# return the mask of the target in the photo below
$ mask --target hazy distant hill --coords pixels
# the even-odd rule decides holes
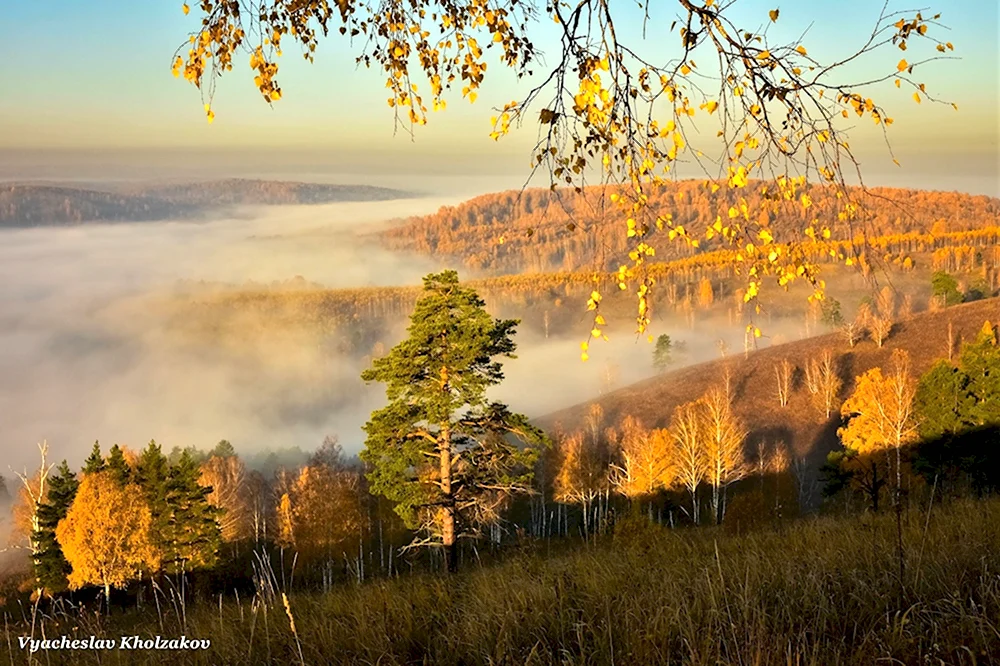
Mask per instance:
[[[622,212],[607,200],[613,189],[594,186],[577,195],[571,190],[530,189],[522,192],[510,191],[482,195],[456,206],[444,207],[434,214],[416,218],[380,234],[387,247],[455,258],[471,269],[498,274],[538,271],[592,269],[596,264],[613,271],[635,242],[624,234]],[[840,203],[829,189],[813,185],[803,190],[813,201],[808,213],[795,200],[773,213],[758,215],[761,192],[760,182],[737,192],[723,186],[713,192],[702,179],[670,183],[649,192],[649,207],[659,215],[672,215],[672,220],[700,238],[705,228],[737,202],[735,196],[745,197],[756,220],[773,228],[777,238],[801,237],[801,231],[815,218],[832,229],[834,238],[849,238],[854,230],[837,221]],[[869,232],[884,236],[909,232],[965,231],[997,225],[1000,220],[1000,199],[979,195],[883,188],[872,188],[861,200],[870,213]],[[687,256],[693,252],[687,245],[671,241],[654,227],[646,241],[655,248],[657,260],[668,260]],[[700,241],[703,253],[721,247],[720,240]]]
[[[112,191],[46,184],[22,184],[0,185],[0,228],[73,225],[91,222],[137,222],[191,218],[223,206],[246,205],[299,205],[344,202],[377,201],[405,198],[413,194],[396,190],[362,185],[335,185],[271,181],[231,179],[200,183],[130,186]]]
[[[222,205],[297,205],[342,202],[379,201],[399,199],[414,195],[399,190],[363,185],[336,185],[296,182],[235,179],[228,179],[219,181],[139,187],[132,190],[136,195],[157,197],[166,201],[207,206]]]

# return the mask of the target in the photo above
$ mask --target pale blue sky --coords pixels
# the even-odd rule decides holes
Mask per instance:
[[[381,72],[354,69],[351,45],[338,35],[322,42],[314,65],[306,64],[291,46],[280,62],[284,98],[270,109],[256,92],[243,55],[219,85],[215,103],[216,123],[207,125],[197,89],[170,74],[171,54],[198,23],[196,6],[184,17],[180,0],[52,0],[48,2],[10,2],[0,9],[0,19],[9,33],[0,44],[4,91],[0,98],[0,149],[157,148],[257,149],[289,155],[334,151],[340,158],[366,164],[456,166],[456,172],[489,171],[489,165],[522,172],[536,131],[528,127],[496,145],[488,137],[491,108],[516,98],[526,89],[492,56],[484,88],[476,105],[467,104],[456,90],[445,112],[434,114],[412,144],[406,134],[393,135],[392,113],[385,103],[387,92]],[[997,170],[998,94],[997,3],[978,0],[971,2],[940,2],[926,13],[941,12],[960,61],[930,64],[921,76],[931,92],[958,103],[961,110],[912,102],[911,92],[884,86],[878,98],[896,120],[891,137],[904,171],[896,172],[866,121],[851,139],[863,157],[871,156],[869,169],[886,182],[913,177],[915,186],[932,187],[938,174],[954,180],[959,172],[995,182]],[[754,27],[767,23],[767,10],[779,6],[782,18],[770,29],[789,39],[810,28],[803,44],[820,60],[847,54],[864,40],[882,3],[877,0],[853,0],[797,2],[745,0],[734,7],[736,17]],[[899,58],[918,54],[887,50],[851,73],[889,71]],[[612,0],[621,7],[621,29],[638,35],[638,14],[633,1]],[[657,55],[671,53],[662,39],[649,36],[643,48]],[[661,0],[660,31],[668,25],[674,3]],[[542,22],[542,48],[550,47],[555,26]],[[907,9],[911,6],[892,0],[891,9]]]

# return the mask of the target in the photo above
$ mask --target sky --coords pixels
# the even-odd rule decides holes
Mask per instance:
[[[235,175],[293,173],[319,180],[349,175],[376,181],[388,174],[473,177],[466,187],[471,193],[521,184],[538,128],[527,125],[498,143],[489,139],[491,110],[523,95],[528,86],[499,63],[496,51],[486,51],[490,67],[478,101],[471,105],[454,90],[446,111],[434,114],[414,138],[394,131],[382,73],[353,65],[359,48],[338,35],[322,41],[314,64],[305,63],[290,46],[279,62],[283,99],[269,108],[255,89],[245,55],[220,82],[214,103],[216,122],[207,124],[198,90],[169,72],[173,52],[199,23],[199,7],[184,16],[180,0],[7,2],[0,12],[4,25],[16,26],[0,44],[0,72],[6,88],[0,98],[0,179],[77,177],[83,167],[125,174],[152,175],[151,164],[181,173]],[[989,0],[932,4],[926,14],[941,10],[947,30],[938,33],[955,44],[957,61],[930,63],[919,71],[930,92],[959,105],[958,113],[949,106],[914,103],[909,92],[882,85],[879,99],[895,119],[891,139],[902,168],[895,168],[877,133],[865,122],[851,137],[872,183],[998,193],[998,27],[996,3]],[[865,39],[882,3],[874,0],[845,0],[788,4],[775,0],[740,0],[729,11],[742,26],[763,27],[769,8],[782,10],[778,23],[768,28],[775,37],[793,39],[805,32],[802,42],[819,61],[846,55]],[[645,40],[641,40],[641,16],[632,0],[614,0],[621,32],[654,58],[676,55],[663,36],[673,14],[673,2],[660,3]],[[848,71],[861,77],[892,70],[901,55],[914,60],[922,51],[888,48]],[[552,54],[557,27],[545,20],[536,27],[542,53]],[[891,11],[912,8],[891,0]],[[430,187],[447,189],[446,181]]]

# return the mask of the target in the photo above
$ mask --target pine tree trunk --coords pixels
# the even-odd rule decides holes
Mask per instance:
[[[455,518],[451,482],[451,463],[450,430],[449,424],[443,424],[441,428],[441,437],[439,445],[441,486],[443,504],[441,508],[442,526],[442,543],[444,550],[446,568],[449,573],[457,572],[457,552],[455,546],[456,537],[455,530]]]

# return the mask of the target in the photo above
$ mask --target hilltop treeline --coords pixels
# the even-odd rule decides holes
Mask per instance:
[[[196,212],[196,206],[139,194],[126,194],[50,186],[13,185],[0,187],[0,227],[27,227],[77,224],[90,221],[113,222],[133,221],[140,222],[189,217]]]
[[[0,187],[0,227],[25,227],[80,224],[86,222],[139,222],[189,218],[222,206],[235,205],[297,205],[348,202],[393,200],[413,195],[396,190],[362,185],[340,185],[237,179],[196,183],[128,186],[109,191],[47,185],[15,184]]]
[[[615,269],[630,248],[630,241],[622,231],[621,211],[607,199],[614,190],[595,186],[580,193],[534,189],[482,195],[455,207],[444,207],[436,213],[411,220],[408,224],[383,232],[380,236],[390,247],[458,258],[469,268],[496,273],[594,268]],[[1000,199],[966,194],[880,188],[873,188],[866,194],[855,192],[866,209],[866,232],[870,235],[922,234],[967,231],[996,225],[1000,211]],[[801,191],[813,200],[807,211],[796,201],[761,212],[761,187],[749,187],[739,192],[745,199],[752,218],[773,230],[776,239],[798,239],[814,219],[830,228],[833,239],[852,239],[857,229],[837,220],[842,203],[829,188],[810,184]],[[738,202],[732,190],[693,180],[666,184],[649,192],[649,209],[662,216],[670,215],[675,225],[683,225],[700,237],[703,230]],[[655,248],[658,258],[673,259],[695,253],[688,245],[669,241],[666,234],[653,228],[646,241]],[[702,252],[720,248],[721,240],[701,240]]]
[[[153,196],[171,202],[203,206],[236,205],[299,205],[343,202],[381,201],[398,199],[413,195],[398,190],[365,185],[342,185],[246,179],[228,179],[219,181],[163,185],[143,186],[126,190],[138,196]]]

